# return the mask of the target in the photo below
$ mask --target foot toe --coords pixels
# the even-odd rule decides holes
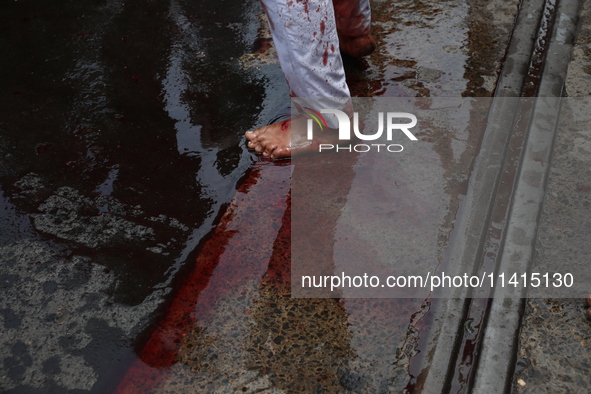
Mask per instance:
[[[274,150],[272,155],[270,157],[274,159],[280,159],[284,158],[291,157],[291,148],[287,147],[285,148],[278,148]]]
[[[277,149],[277,145],[275,144],[270,144],[266,146],[264,151],[263,152],[263,156],[270,157],[268,156],[272,156],[273,152]]]

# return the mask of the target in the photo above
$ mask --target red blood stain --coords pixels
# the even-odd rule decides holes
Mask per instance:
[[[195,267],[175,296],[171,304],[143,347],[138,353],[139,359],[132,364],[117,389],[117,393],[139,393],[152,392],[168,375],[171,367],[177,363],[180,349],[189,329],[204,321],[217,312],[215,304],[233,288],[243,286],[245,282],[261,277],[268,270],[267,261],[255,254],[246,264],[243,249],[246,241],[245,234],[255,229],[242,230],[252,222],[248,216],[250,211],[259,212],[260,208],[257,204],[264,200],[265,211],[264,220],[280,221],[286,210],[286,189],[276,187],[289,179],[288,172],[268,171],[263,174],[261,170],[267,167],[255,167],[247,175],[238,188],[234,203],[230,205],[211,234],[196,258]],[[263,250],[276,235],[275,230],[261,232],[259,220],[255,226]],[[281,266],[274,269],[266,276],[289,278],[290,266]],[[288,231],[284,238],[288,241],[291,236]],[[285,273],[276,273],[277,269],[285,270]]]
[[[291,0],[287,2],[286,5],[289,7],[293,5],[293,0],[292,2]]]
[[[331,44],[331,50],[333,54],[335,51],[334,44]]]
[[[248,173],[247,177],[243,179],[237,188],[237,192],[239,193],[246,194],[250,192],[250,188],[257,184],[260,177],[260,167],[255,167]]]
[[[158,384],[167,374],[166,369],[172,366],[177,362],[179,349],[187,330],[199,320],[205,318],[215,302],[217,294],[209,294],[203,291],[212,284],[210,282],[224,252],[226,246],[232,237],[236,234],[236,230],[227,231],[226,227],[231,221],[231,214],[224,223],[217,227],[212,236],[212,241],[207,244],[204,251],[198,256],[195,269],[177,294],[167,314],[152,333],[148,341],[139,354],[139,359],[130,368],[117,390],[118,393],[134,393],[147,392]],[[225,279],[230,283],[238,278],[232,278],[231,272],[224,272],[231,275]],[[199,314],[195,313],[198,302],[201,306]],[[223,291],[223,287],[215,286],[218,293]]]
[[[303,2],[304,10],[304,11],[307,15],[309,12],[309,7],[308,0],[296,0],[297,3]]]
[[[268,38],[257,38],[254,42],[252,48],[253,53],[263,53],[272,47],[271,40]]]
[[[328,51],[326,48],[323,55],[323,65],[326,66],[328,62]]]
[[[283,131],[287,131],[289,129],[291,121],[291,119],[290,119],[283,121],[281,124],[281,130]]]
[[[323,35],[325,31],[325,26],[326,28],[325,24],[324,20],[320,22],[320,30]]]

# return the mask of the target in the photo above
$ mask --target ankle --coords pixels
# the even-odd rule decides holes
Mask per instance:
[[[376,44],[374,39],[370,34],[366,34],[361,36],[357,36],[353,37],[343,36],[339,34],[339,38],[340,50],[344,53],[352,57],[362,57],[367,56],[374,52],[376,48]]]

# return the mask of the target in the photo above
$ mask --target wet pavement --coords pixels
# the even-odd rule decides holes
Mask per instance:
[[[577,279],[588,283],[589,226],[590,222],[589,207],[591,175],[588,164],[590,158],[588,120],[588,98],[591,87],[588,68],[591,60],[588,53],[589,35],[590,2],[586,1],[581,4],[577,35],[565,79],[565,96],[573,99],[563,110],[564,115],[560,122],[566,126],[559,128],[556,137],[543,210],[540,217],[536,253],[531,270],[538,271],[562,265],[570,268]],[[591,382],[591,352],[589,344],[591,337],[590,321],[585,314],[586,304],[579,298],[544,297],[544,293],[526,301],[521,326],[514,380],[515,392],[586,392]],[[572,123],[568,118],[577,120]],[[584,294],[590,291],[586,288]]]
[[[51,3],[21,0],[0,5],[0,46],[7,55],[0,62],[3,105],[0,111],[0,327],[0,389],[13,393],[86,392],[468,392],[482,381],[475,377],[490,305],[481,300],[471,301],[458,318],[463,329],[451,328],[451,351],[432,340],[448,329],[436,313],[447,308],[429,299],[292,298],[290,276],[291,238],[291,162],[264,160],[245,149],[243,132],[271,121],[290,107],[288,93],[259,2],[120,1]],[[523,18],[542,18],[538,44],[520,86],[497,86],[514,57],[508,50],[510,41],[524,38],[514,33],[519,1],[400,1],[372,1],[373,31],[380,48],[366,60],[345,59],[348,82],[355,97],[486,97],[533,93],[538,85],[555,4],[548,2]],[[409,179],[409,164],[401,163],[394,214],[402,227],[419,223],[430,231],[429,257],[443,266],[449,261],[462,222],[473,219],[467,206],[479,160],[490,149],[484,123],[472,121],[475,132],[440,133],[435,129],[420,135],[425,158],[439,170]],[[580,300],[534,298],[527,302],[506,390],[521,391],[585,391],[588,385],[590,327]],[[534,266],[559,257],[550,253],[576,243],[575,259],[583,260],[589,217],[588,133],[574,136],[565,132],[557,134]],[[585,3],[566,81],[567,96],[586,96],[590,90],[587,19],[589,5]],[[488,264],[495,263],[508,212],[494,207],[487,240]],[[521,156],[508,156],[504,182],[511,185]],[[501,208],[509,203],[512,187],[494,193]],[[525,143],[518,131],[508,145],[518,148]],[[338,187],[346,188],[352,174],[344,173]],[[329,179],[335,174],[319,171],[314,176]],[[436,364],[440,352],[448,364]]]

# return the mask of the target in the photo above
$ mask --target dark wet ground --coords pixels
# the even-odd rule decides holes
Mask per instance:
[[[257,122],[267,93],[268,79],[240,67],[236,59],[250,47],[257,36],[251,25],[259,10],[254,4],[229,4],[219,13],[217,4],[187,4],[164,2],[72,2],[51,4],[35,1],[4,3],[0,15],[2,57],[0,78],[4,100],[0,136],[1,163],[3,287],[7,295],[2,306],[5,327],[3,388],[24,390],[78,389],[100,391],[127,367],[138,334],[146,330],[164,297],[182,278],[183,267],[212,226],[221,208],[234,196],[236,184],[253,160],[243,149],[242,133]]]
[[[572,272],[576,282],[585,284],[581,297],[573,298],[572,293],[560,296],[540,289],[526,301],[520,333],[520,343],[516,363],[514,392],[521,393],[554,392],[588,392],[591,382],[591,325],[586,313],[587,304],[581,299],[589,290],[589,235],[589,227],[591,223],[591,171],[588,164],[591,158],[589,122],[589,95],[591,84],[589,69],[590,54],[587,49],[591,35],[589,20],[591,16],[591,3],[585,1],[580,12],[579,29],[566,79],[564,96],[569,97],[563,105],[563,117],[556,137],[543,211],[540,218],[535,258],[531,271],[541,271],[553,269],[559,272]]]
[[[0,46],[6,55],[0,61],[0,88],[4,99],[0,111],[0,238],[1,284],[0,317],[4,328],[0,343],[2,366],[0,388],[14,392],[112,392],[117,388],[127,392],[248,391],[286,392],[341,391],[383,392],[417,388],[412,359],[421,351],[420,334],[429,328],[429,300],[291,299],[289,284],[289,162],[274,163],[262,160],[245,150],[243,131],[268,122],[289,105],[288,90],[278,66],[258,2],[121,1],[52,3],[22,0],[0,4]],[[518,3],[471,1],[374,1],[374,33],[381,47],[368,60],[345,60],[349,84],[354,96],[484,97],[493,94]],[[480,140],[480,134],[448,135],[422,135],[433,161],[442,164],[435,176],[440,207],[435,226],[435,255],[445,249]]]

